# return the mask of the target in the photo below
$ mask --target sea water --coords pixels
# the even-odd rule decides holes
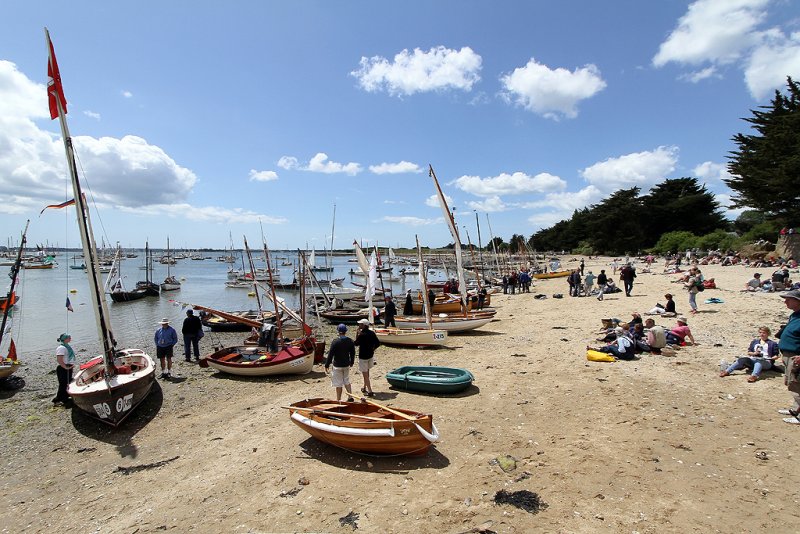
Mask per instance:
[[[72,346],[77,350],[83,347],[96,348],[99,344],[95,316],[92,310],[87,274],[82,270],[70,268],[74,252],[56,254],[57,267],[52,269],[20,269],[16,292],[21,298],[12,313],[10,335],[14,341],[21,359],[51,357],[61,333],[68,332],[72,337]],[[170,273],[183,283],[180,290],[163,292],[160,297],[146,297],[132,302],[116,303],[106,296],[113,333],[119,347],[136,347],[152,351],[154,333],[163,317],[169,319],[173,327],[180,332],[186,309],[195,304],[226,311],[258,309],[256,298],[250,294],[252,289],[226,288],[227,273],[230,268],[242,270],[241,260],[233,264],[215,260],[226,252],[211,251],[202,253],[212,259],[197,260],[183,259],[170,266]],[[122,260],[121,271],[125,288],[132,289],[138,280],[145,280],[144,253],[140,251],[138,257]],[[358,264],[347,261],[354,256],[335,256],[331,259],[334,269],[331,278],[344,278],[344,287],[352,286],[352,282],[365,284],[365,277],[354,277],[349,274],[351,269],[358,270]],[[271,251],[274,257],[273,268],[279,270],[281,283],[292,282],[295,266],[280,266],[288,261],[297,266],[297,252]],[[418,277],[398,275],[399,266],[394,266],[394,274],[401,281],[384,284],[392,287],[395,295],[402,296],[406,290],[419,288]],[[276,293],[292,309],[299,309],[299,291],[280,291]],[[167,266],[156,262],[151,280],[160,284],[167,275]],[[261,295],[262,310],[273,310],[275,306]],[[7,351],[9,334],[4,335],[2,351]],[[318,265],[324,265],[324,257],[320,253],[315,258]],[[316,272],[319,279],[328,278],[328,273]],[[70,312],[66,307],[67,297],[74,311]],[[257,261],[255,266],[264,268],[264,261]],[[101,285],[108,274],[101,273]],[[433,272],[434,278],[441,278],[442,274]]]

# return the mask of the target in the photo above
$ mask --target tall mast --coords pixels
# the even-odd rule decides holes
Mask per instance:
[[[73,142],[68,130],[65,116],[66,112],[61,102],[60,83],[53,82],[48,84],[48,93],[53,96],[57,107],[70,177],[73,189],[78,224],[89,281],[89,289],[98,332],[103,348],[103,355],[108,377],[115,373],[113,362],[116,342],[111,330],[110,319],[103,294],[99,282],[99,266],[97,258],[96,248],[89,217],[89,210],[82,192],[75,160]],[[45,31],[49,61],[49,72],[60,78],[49,33],[45,27]]]
[[[434,171],[431,164],[429,167],[429,176],[433,179],[441,207],[453,238],[455,242],[454,246],[455,251],[457,271],[459,279],[459,287],[462,300],[462,306],[465,316],[468,309],[468,303],[466,289],[466,282],[463,269],[463,264],[461,246],[461,242],[453,215],[450,211],[443,193],[440,187]]]
[[[282,330],[282,324],[279,303],[276,296],[269,252],[267,244],[263,231],[263,225],[261,228],[263,248],[264,248],[265,260],[269,278],[271,299],[275,307],[276,324],[277,328],[278,338],[282,340],[283,339]]]
[[[26,225],[23,231],[20,244],[15,262],[10,272],[11,280],[9,291],[7,296],[6,303],[3,313],[2,321],[0,325],[0,345],[2,344],[2,340],[5,330],[8,316],[13,306],[15,299],[14,291],[20,268],[23,248],[26,242],[26,235],[29,224],[29,220],[27,220]]]
[[[475,211],[477,230],[478,240],[479,254],[481,266],[481,272],[484,273],[484,266],[482,252],[481,234],[480,227],[479,219],[477,211]]]
[[[415,238],[418,252],[418,262],[419,278],[422,289],[422,303],[427,325],[429,330],[432,330],[432,319],[430,305],[427,296],[427,289],[426,270],[419,242],[418,235],[415,234]]]

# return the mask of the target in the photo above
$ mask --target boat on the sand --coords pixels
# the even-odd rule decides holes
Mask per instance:
[[[438,394],[458,393],[468,388],[474,380],[472,373],[465,369],[433,366],[403,366],[387,373],[386,378],[392,387],[404,390]]]

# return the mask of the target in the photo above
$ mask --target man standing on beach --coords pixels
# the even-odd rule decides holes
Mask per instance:
[[[199,361],[199,340],[202,336],[202,323],[200,319],[193,314],[193,310],[189,309],[186,313],[187,316],[182,325],[182,333],[184,340],[185,362],[191,362],[191,352],[193,348],[195,361]]]
[[[600,301],[604,300],[604,293],[607,286],[607,276],[604,269],[602,269],[597,277],[597,281],[599,292],[597,299]]]
[[[385,326],[397,327],[394,319],[397,314],[397,309],[392,297],[388,296],[385,299],[384,316],[384,320]]]
[[[793,404],[791,408],[778,410],[780,414],[791,415],[783,421],[790,424],[800,424],[800,367],[800,290],[792,290],[780,295],[784,300],[785,306],[792,312],[787,323],[779,329],[776,335],[779,339],[779,348],[784,366],[784,382],[793,398]]]
[[[341,400],[343,386],[348,393],[348,403],[353,401],[350,379],[349,375],[350,369],[354,365],[356,352],[353,340],[346,335],[347,331],[347,327],[343,324],[339,324],[337,330],[339,337],[332,342],[329,351],[325,364],[325,371],[327,374],[332,362],[333,368],[330,373],[332,384],[336,391],[337,402]]]
[[[359,370],[363,376],[364,384],[361,391],[369,397],[374,396],[370,380],[370,369],[374,364],[374,354],[376,349],[380,346],[380,342],[374,331],[369,328],[369,321],[365,319],[358,320],[358,328],[354,345],[359,346]]]
[[[165,317],[160,323],[161,327],[157,329],[154,336],[154,340],[157,350],[156,354],[160,361],[162,373],[160,378],[171,378],[171,373],[173,352],[173,348],[178,342],[177,332],[169,324],[169,320]]]
[[[625,295],[630,298],[631,294],[633,285],[633,281],[636,277],[635,270],[630,263],[626,263],[620,271],[620,279],[624,284]]]

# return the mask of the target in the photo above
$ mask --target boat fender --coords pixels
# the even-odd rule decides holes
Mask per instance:
[[[589,349],[587,352],[587,360],[591,361],[600,362],[612,362],[617,361],[615,357],[609,354]]]

